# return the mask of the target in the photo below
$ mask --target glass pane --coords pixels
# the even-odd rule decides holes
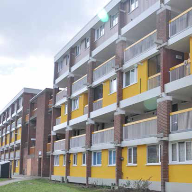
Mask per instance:
[[[135,69],[134,69],[130,71],[130,84],[133,84],[135,81]]]
[[[97,159],[97,155],[95,151],[93,154],[93,165],[96,165]]]
[[[116,151],[113,151],[113,164],[116,164]]]
[[[100,85],[94,89],[94,101],[98,100],[99,99],[103,98],[103,85],[102,84]]]
[[[133,149],[133,164],[137,164],[137,148],[135,146]]]
[[[132,148],[128,149],[128,163],[133,163],[132,160]]]
[[[177,161],[177,144],[172,144],[172,161]]]
[[[192,160],[192,151],[191,142],[186,142],[186,159],[187,161]]]
[[[97,155],[97,164],[100,165],[101,163],[101,152],[98,152]]]
[[[112,165],[112,151],[109,151],[109,165]]]
[[[179,162],[184,162],[185,160],[185,143],[184,142],[180,142],[179,145]]]
[[[129,86],[130,84],[130,71],[129,71],[125,73],[125,86]]]
[[[153,146],[148,146],[148,163],[159,163],[159,154],[158,156],[159,152],[159,147],[156,145],[151,145]]]

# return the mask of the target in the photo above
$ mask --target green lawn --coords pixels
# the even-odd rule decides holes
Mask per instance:
[[[0,178],[0,182],[5,181],[10,179],[4,178]]]
[[[100,189],[96,189],[90,188],[92,189],[87,189],[83,187],[80,187],[76,185],[69,184],[65,184],[52,182],[48,180],[42,179],[35,179],[37,180],[33,180],[18,182],[14,183],[3,186],[0,187],[0,192],[91,192],[104,192],[104,191]]]

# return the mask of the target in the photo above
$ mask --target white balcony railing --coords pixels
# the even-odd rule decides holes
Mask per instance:
[[[72,84],[72,93],[74,93],[84,88],[85,86],[86,88],[87,80],[87,75],[86,75],[82,77],[76,81]]]
[[[94,145],[107,143],[110,144],[108,143],[113,143],[114,141],[114,128],[109,128],[107,129],[102,130],[94,132],[93,131],[92,138],[92,144]]]
[[[171,113],[170,121],[171,127],[171,132],[180,132],[190,130],[192,130],[192,108],[184,110],[183,110]]]
[[[102,98],[98,100],[93,102],[93,111],[97,110],[101,108],[102,108],[103,102],[103,98]]]
[[[162,73],[159,73],[155,75],[148,78],[148,90],[153,89],[160,86],[161,74]]]
[[[131,45],[127,48],[125,49],[124,53],[124,57],[125,63],[137,56],[141,54],[154,47],[155,45],[156,38],[157,34],[157,30],[156,30],[152,32],[135,43]]]
[[[170,29],[170,37],[174,36],[175,35],[192,26],[192,7],[190,8],[176,17],[170,21],[169,25]]]
[[[54,151],[62,150],[63,152],[65,149],[65,139],[57,141],[54,142]]]
[[[70,140],[70,148],[85,147],[85,137],[87,136],[83,135],[78,135],[80,136],[72,137]]]
[[[129,140],[145,138],[155,136],[157,136],[157,117],[153,117],[151,118],[142,120],[134,122],[129,123],[125,125],[124,124],[123,131],[123,140]]]
[[[190,64],[187,60],[187,62],[183,63],[171,68],[170,71],[170,82],[180,79],[189,75],[190,75]]]
[[[56,103],[60,101],[64,98],[67,97],[67,90],[65,87],[65,89],[57,93],[56,98]]]
[[[115,56],[113,57],[102,64],[101,65],[94,69],[93,74],[93,81],[95,81],[104,76],[113,71],[115,67]]]
[[[16,151],[15,157],[17,158],[15,159],[20,159],[20,151]]]

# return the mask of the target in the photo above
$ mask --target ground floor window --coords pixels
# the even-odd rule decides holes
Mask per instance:
[[[151,145],[147,147],[147,163],[150,164],[154,164],[159,163],[161,162],[160,157],[160,145]]]
[[[82,165],[85,166],[86,164],[86,153],[83,153],[82,156]]]
[[[19,160],[16,160],[16,167],[20,166],[19,165]]]
[[[137,147],[132,147],[128,148],[128,165],[136,165],[137,163]]]
[[[55,155],[57,156],[54,156],[54,166],[59,166],[59,155]]]
[[[77,166],[77,154],[73,154],[73,166]]]
[[[100,166],[101,165],[101,161],[102,155],[101,151],[96,151],[98,152],[93,152],[93,159],[92,157],[93,160],[92,165],[95,166]]]
[[[115,166],[116,164],[116,151],[114,150],[109,150],[109,165],[111,166]]]
[[[67,156],[63,155],[63,166],[66,166],[66,157]]]

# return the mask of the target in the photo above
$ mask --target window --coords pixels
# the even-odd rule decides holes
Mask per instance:
[[[66,157],[67,156],[63,155],[63,166],[66,166]]]
[[[110,94],[111,94],[117,91],[117,79],[116,78],[111,80],[110,81]]]
[[[64,59],[63,63],[66,67],[69,63],[69,55],[65,56]]]
[[[79,98],[76,98],[72,100],[72,111],[77,110],[79,107]]]
[[[104,24],[102,25],[97,29],[95,31],[95,42],[97,40],[104,35],[105,31],[104,27],[106,26]]]
[[[19,99],[19,108],[23,107],[22,106],[22,101],[23,101],[22,97],[20,98]]]
[[[94,101],[98,100],[99,99],[103,98],[103,84],[102,84],[98,86],[94,89]]]
[[[147,163],[149,164],[153,163],[151,164],[156,163],[160,163],[160,145],[151,145],[147,147],[147,155],[148,155],[147,159]]]
[[[76,56],[80,55],[81,47],[80,45],[79,45],[75,47],[75,56]]]
[[[86,153],[83,153],[82,156],[82,165],[85,166],[86,164]]]
[[[62,62],[58,62],[58,73],[62,70],[63,66],[63,63]]]
[[[17,103],[15,103],[14,106],[14,112],[16,112],[17,108]]]
[[[101,158],[102,156],[101,151],[99,152],[93,152],[93,156],[92,160],[93,158],[93,164],[92,162],[93,166],[100,166],[101,164]]]
[[[77,166],[77,154],[73,154],[73,166]]]
[[[156,74],[160,73],[160,55],[157,55],[153,57],[148,60],[148,77],[150,77]]]
[[[132,165],[136,165],[137,163],[137,147],[130,147],[132,148],[128,148],[128,166],[129,164]]]
[[[86,38],[85,41],[85,47],[86,49],[90,47],[90,38]]]
[[[116,14],[111,16],[110,25],[111,28],[118,24],[118,13],[116,13]]]
[[[66,102],[65,107],[64,115],[67,115],[68,111],[68,104]]]
[[[54,156],[54,166],[59,166],[59,155],[55,155],[57,156]]]
[[[109,165],[112,166],[116,165],[116,151],[114,150],[110,150],[109,153]]]
[[[135,68],[131,70],[126,72],[124,76],[124,87],[130,86],[131,85],[137,82],[137,68]]]
[[[137,8],[138,6],[138,0],[130,0],[130,12]]]
[[[172,151],[171,160],[173,162],[178,162],[180,163],[192,161],[192,143],[191,141],[187,141],[185,142],[181,142],[175,143],[171,145],[171,153]]]
[[[16,167],[20,166],[19,165],[19,160],[16,160]]]

